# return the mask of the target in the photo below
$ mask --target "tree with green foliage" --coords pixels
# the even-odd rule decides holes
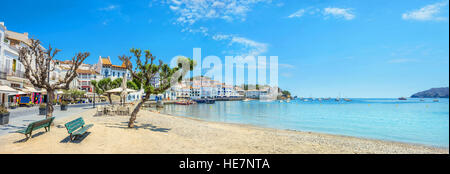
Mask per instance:
[[[83,97],[84,96],[86,92],[81,90],[75,89],[71,89],[67,90],[63,90],[63,94],[67,96],[70,96],[71,97],[73,101],[77,101],[78,99]]]
[[[98,82],[95,80],[91,80],[91,84],[94,88],[93,92],[94,90],[94,94],[95,93],[99,95],[102,95],[103,93],[103,91],[99,88],[98,87]]]
[[[120,87],[123,79],[121,78],[117,78],[114,80],[113,81],[109,78],[105,78],[99,81],[92,80],[91,83],[94,87],[94,92],[98,94],[99,95],[106,95],[110,104],[112,104],[112,100],[111,93],[106,93],[106,91]],[[131,89],[138,90],[140,89],[140,83],[133,79],[133,81],[128,81],[127,83],[127,87]]]
[[[128,81],[127,84],[127,88],[136,90],[140,90],[140,83],[136,83],[133,79],[133,81]]]
[[[291,96],[291,93],[289,91],[285,90],[283,90],[282,93],[284,96],[289,97]]]
[[[113,87],[112,82],[110,78],[104,78],[97,82],[96,83],[94,87],[95,87],[95,92],[100,95],[102,95],[106,94],[107,97],[110,104],[112,104],[111,93],[107,93],[105,92],[109,90],[114,88]]]
[[[141,86],[141,83],[135,79],[131,80],[133,81],[127,81],[127,88],[136,90],[140,90]],[[113,89],[116,88],[121,87],[123,78],[118,78],[114,80],[111,83],[111,85]]]
[[[112,89],[118,88],[121,87],[122,83],[123,78],[122,80],[122,78],[117,78],[111,82]]]
[[[183,57],[178,58],[177,63],[177,67],[171,68],[166,64],[159,60],[159,65],[153,64],[156,57],[151,54],[149,50],[144,50],[144,62],[141,61],[142,53],[141,49],[134,49],[134,48],[130,50],[136,59],[136,67],[134,70],[131,62],[132,56],[128,56],[124,55],[118,58],[123,61],[130,72],[133,78],[137,81],[141,83],[145,93],[143,97],[139,101],[131,114],[128,125],[129,129],[134,127],[134,122],[139,111],[142,105],[149,99],[150,95],[155,94],[160,94],[162,93],[178,82],[180,82],[185,74],[193,69],[196,64],[193,60],[189,58]],[[159,75],[160,83],[159,87],[155,87],[151,84],[152,78],[156,76]]]

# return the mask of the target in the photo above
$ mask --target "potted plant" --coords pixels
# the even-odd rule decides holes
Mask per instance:
[[[65,101],[62,101],[61,104],[61,110],[63,111],[67,110],[67,104],[69,104]]]
[[[17,104],[16,103],[12,103],[9,105],[10,109],[16,109],[17,108]]]
[[[9,122],[9,118],[10,114],[7,109],[6,107],[0,106],[0,125],[8,124]]]
[[[46,115],[46,105],[44,104],[40,104],[39,107],[39,115]]]

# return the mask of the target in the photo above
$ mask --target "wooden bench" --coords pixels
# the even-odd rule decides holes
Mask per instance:
[[[50,131],[50,127],[55,117],[51,117],[46,119],[33,122],[28,125],[27,128],[20,130],[16,131],[16,133],[20,133],[25,135],[27,140],[32,137],[32,133],[33,131],[41,128],[45,128],[46,132]]]
[[[93,126],[93,124],[85,125],[85,123],[82,117],[80,117],[76,119],[65,124],[65,126],[67,130],[70,135],[70,137],[71,141],[75,139],[75,138],[84,134],[87,130]]]

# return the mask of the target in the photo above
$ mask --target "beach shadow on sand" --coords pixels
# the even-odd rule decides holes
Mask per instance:
[[[59,142],[62,143],[74,143],[78,144],[82,142],[85,138],[91,134],[91,132],[85,132],[87,133],[82,134],[84,135],[78,136],[73,140],[71,142],[70,137],[71,136],[68,136]]]
[[[39,132],[35,134],[33,134],[30,138],[26,139],[28,138],[24,138],[20,140],[13,142],[16,143],[23,143],[31,140],[35,138],[44,134],[45,133],[47,132],[44,131],[40,131],[42,132]]]
[[[22,129],[26,128],[26,125],[21,126],[17,126],[9,124],[8,125],[1,127],[0,130],[15,130]],[[12,132],[8,132],[11,133],[16,132],[14,131],[10,131]]]
[[[172,129],[168,128],[164,128],[158,127],[148,123],[144,124],[137,124],[137,122],[134,123],[136,123],[134,127],[135,128],[131,128],[132,129],[147,129],[151,131],[160,132],[168,132]],[[125,129],[130,129],[128,126],[128,122],[123,122],[116,124],[110,123],[106,124],[106,127],[117,128]]]

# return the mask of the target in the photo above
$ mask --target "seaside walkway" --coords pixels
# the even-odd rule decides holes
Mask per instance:
[[[44,119],[46,115],[39,115],[39,106],[35,106],[30,108],[24,107],[20,107],[16,109],[7,109],[10,113],[9,124],[5,125],[0,125],[0,136],[10,133],[14,133],[16,131],[20,129],[26,128],[28,124],[35,121]],[[92,103],[86,103],[82,104],[74,104],[68,105],[68,110],[64,111],[60,111],[60,106],[54,106],[54,110],[53,115],[55,119],[59,119],[81,113],[85,111],[92,108]],[[109,103],[104,102],[102,103],[96,103],[96,106],[101,105],[105,105]]]

